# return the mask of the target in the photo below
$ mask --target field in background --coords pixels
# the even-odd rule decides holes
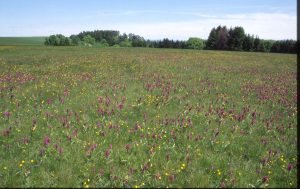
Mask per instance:
[[[0,46],[3,45],[34,45],[43,45],[45,40],[45,37],[0,37]]]
[[[132,48],[32,47],[2,46],[0,52],[0,186],[7,187],[239,187],[296,187],[297,179],[297,139],[296,135],[297,125],[296,55],[257,53]]]

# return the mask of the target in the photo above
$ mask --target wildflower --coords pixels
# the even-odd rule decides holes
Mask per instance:
[[[34,131],[35,131],[35,130],[37,126],[36,125],[32,127],[31,130]]]
[[[7,170],[7,167],[6,166],[2,169]]]
[[[44,145],[46,145],[46,146],[50,144],[50,139],[47,135],[45,138],[44,136]]]
[[[105,158],[108,158],[110,154],[110,150],[108,148],[105,152]]]
[[[183,163],[181,166],[181,170],[184,170],[186,168],[186,164]]]
[[[264,176],[262,179],[263,183],[270,181],[269,180],[269,176]]]
[[[34,163],[34,160],[30,160],[31,163]]]
[[[21,162],[19,165],[20,169],[23,165]]]
[[[125,147],[126,151],[128,152],[130,148],[130,144],[126,144]]]
[[[169,182],[174,182],[175,178],[175,175],[170,175],[168,178]]]
[[[118,109],[121,110],[122,110],[124,106],[121,102],[119,105],[118,103]]]
[[[289,163],[287,167],[287,170],[290,171],[291,171],[293,167],[291,163]]]
[[[58,152],[60,156],[63,152],[63,148],[61,147],[59,147]]]
[[[83,186],[84,184],[84,188],[89,188],[89,185],[90,179],[87,179],[87,181],[84,181]]]
[[[161,176],[160,173],[156,173],[155,175],[155,179],[160,180],[161,180]]]
[[[7,112],[3,112],[3,115],[6,117],[8,117],[12,114],[10,112],[6,111]]]

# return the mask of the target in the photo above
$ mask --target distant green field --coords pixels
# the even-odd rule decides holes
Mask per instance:
[[[0,45],[43,45],[45,38],[46,37],[0,37]]]

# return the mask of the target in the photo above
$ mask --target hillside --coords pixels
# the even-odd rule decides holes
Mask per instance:
[[[0,37],[0,45],[43,45],[45,38],[46,37]]]

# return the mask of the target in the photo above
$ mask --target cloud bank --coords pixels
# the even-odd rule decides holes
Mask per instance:
[[[147,39],[159,39],[166,38],[178,40],[185,40],[191,37],[199,37],[207,40],[207,38],[211,29],[220,25],[226,25],[227,27],[242,26],[245,30],[246,33],[257,35],[263,39],[272,39],[276,40],[287,39],[296,39],[296,15],[285,13],[260,13],[238,14],[229,14],[222,16],[211,15],[194,12],[170,12],[170,13],[178,16],[183,15],[187,16],[187,19],[178,21],[154,21],[142,22],[143,18],[135,22],[121,22],[107,23],[99,21],[99,13],[76,23],[48,23],[46,26],[42,23],[37,23],[9,26],[11,27],[2,28],[2,36],[42,36],[59,33],[66,35],[76,34],[84,30],[107,29],[111,29],[118,30],[122,33],[132,33],[140,35]],[[142,18],[142,15],[147,13],[141,11],[137,12],[131,11],[127,11],[123,13],[115,13],[118,16],[134,15]],[[109,16],[113,16],[114,13],[100,13]],[[148,11],[148,13],[153,13],[153,11]]]
[[[172,22],[148,23],[138,23],[130,24],[130,23],[119,25],[111,25],[110,28],[115,28],[123,32],[130,32],[135,33],[150,39],[160,39],[166,37],[174,39],[187,39],[188,37],[195,36],[200,37],[206,39],[208,36],[211,29],[219,25],[225,25],[228,27],[242,26],[245,30],[246,33],[257,35],[263,39],[273,39],[277,40],[284,39],[296,39],[296,16],[291,15],[287,14],[277,13],[254,13],[252,14],[239,14],[225,15],[224,17],[220,17],[205,15],[198,19],[188,21]]]

